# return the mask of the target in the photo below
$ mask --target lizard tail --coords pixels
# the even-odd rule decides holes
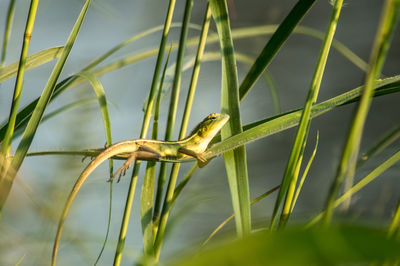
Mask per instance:
[[[51,266],[56,266],[56,261],[59,244],[65,220],[68,214],[73,201],[78,192],[88,177],[94,170],[98,166],[103,162],[108,159],[116,155],[123,153],[131,153],[136,151],[137,147],[136,143],[132,141],[130,146],[126,141],[122,143],[117,143],[111,146],[98,155],[84,170],[78,178],[73,187],[68,197],[63,210],[59,221],[56,235],[55,240],[53,246]]]

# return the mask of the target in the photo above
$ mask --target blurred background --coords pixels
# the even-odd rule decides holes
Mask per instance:
[[[40,265],[49,261],[58,217],[75,180],[89,161],[83,162],[79,156],[45,156],[26,158],[3,212],[0,228],[0,265],[13,264],[25,254],[22,265]],[[166,260],[179,251],[198,247],[217,226],[233,212],[222,157],[214,160],[205,168],[198,170],[178,201],[169,220],[171,226],[162,251],[161,261]],[[164,23],[168,1],[115,1],[95,0],[91,6],[60,79],[73,74],[119,43],[141,32]],[[92,264],[99,251],[106,231],[110,185],[106,182],[108,164],[103,164],[88,180],[76,198],[62,238],[58,261],[60,265]],[[313,120],[305,159],[310,156],[318,130],[320,140],[317,154],[291,220],[292,224],[307,221],[321,210],[325,203],[327,192],[333,179],[355,105],[346,105]],[[156,57],[153,57],[99,77],[111,102],[110,111],[114,142],[139,137],[143,115],[142,107],[150,86]],[[268,68],[278,90],[281,112],[299,108],[304,104],[322,41],[309,36],[293,34],[279,52]],[[37,132],[30,151],[83,149],[102,147],[105,142],[104,129],[97,102],[69,110],[43,123]],[[280,183],[294,139],[295,128],[246,145],[247,149],[251,200]],[[398,163],[356,195],[348,212],[340,213],[335,217],[375,225],[387,225],[400,195],[399,167]],[[353,0],[348,2],[342,11],[335,37],[363,59],[368,61],[382,6],[382,1]],[[84,1],[41,0],[39,6],[28,54],[64,44]],[[232,0],[228,1],[232,29],[281,23],[296,2],[292,0]],[[318,101],[326,100],[363,84],[365,74],[337,51],[331,50]],[[220,103],[220,61],[204,62],[202,66],[189,128],[193,127],[211,112],[218,112]],[[400,94],[374,98],[363,137],[361,152],[365,152],[380,136],[399,124],[399,110]],[[276,114],[266,80],[260,79],[243,102],[241,109],[243,125]],[[119,183],[114,185],[112,219],[110,239],[100,264],[108,265],[112,262],[129,184],[130,172]],[[142,249],[139,207],[140,190],[143,179],[139,177],[123,262],[127,263],[140,256]],[[30,1],[17,1],[14,22],[5,65],[18,61]],[[21,107],[40,95],[55,64],[54,60],[42,66],[26,72]],[[332,7],[327,0],[317,2],[300,24],[324,32],[328,23]],[[103,64],[133,53],[140,53],[158,46],[161,32],[157,32],[122,49]],[[86,83],[70,89],[48,107],[48,112],[79,99],[95,97],[93,90]],[[235,51],[256,58],[271,35],[258,36],[234,41]],[[399,74],[400,56],[400,30],[398,26],[382,74],[387,77]],[[255,229],[267,225],[276,194],[251,207]],[[7,120],[15,79],[11,78],[0,85],[0,121]],[[399,149],[398,142],[359,169],[356,180],[364,176]],[[202,24],[206,1],[195,1],[191,23]],[[187,70],[183,76],[177,126],[181,117],[191,72]],[[162,137],[168,109],[169,93],[163,98],[160,120],[160,136]],[[0,0],[0,32],[3,37],[8,1]],[[179,23],[182,19],[184,1],[178,0],[173,20]],[[172,28],[168,42],[178,43],[180,28]],[[239,82],[251,66],[238,62]],[[234,231],[234,222],[230,222],[220,235],[225,236]],[[218,43],[207,45],[206,51],[219,51]],[[195,56],[195,48],[190,46],[185,53],[189,57]],[[186,163],[181,170],[182,177],[192,165]],[[198,36],[199,30],[191,29],[188,37]],[[170,62],[175,61],[176,53],[172,52]],[[210,31],[216,32],[213,22]]]

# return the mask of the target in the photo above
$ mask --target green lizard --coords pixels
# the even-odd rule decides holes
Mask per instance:
[[[173,162],[182,162],[194,158],[198,160],[200,167],[205,165],[207,161],[203,155],[209,143],[217,134],[229,119],[229,115],[214,113],[208,116],[194,128],[191,134],[187,137],[178,141],[168,141],[141,139],[124,141],[116,143],[108,147],[90,162],[88,166],[83,171],[75,183],[68,197],[59,221],[57,232],[53,248],[52,257],[52,265],[56,264],[57,253],[64,222],[74,199],[77,193],[87,178],[96,167],[106,160],[117,155],[124,155],[129,154],[129,157],[123,165],[114,175],[109,181],[110,181],[117,175],[124,175],[126,171],[134,160],[160,161]]]

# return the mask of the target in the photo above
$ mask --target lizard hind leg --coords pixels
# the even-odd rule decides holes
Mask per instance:
[[[106,181],[108,182],[112,182],[117,175],[119,175],[117,183],[118,182],[119,182],[121,178],[121,176],[126,174],[126,172],[132,163],[136,160],[137,156],[137,152],[133,152],[124,163],[115,173],[111,178]]]
[[[119,176],[117,182],[119,182],[122,176],[124,176],[132,163],[136,160],[143,160],[154,161],[158,160],[162,156],[161,155],[155,152],[151,151],[147,151],[139,150],[140,151],[133,152],[130,156],[121,167],[115,173],[109,180],[106,181],[111,182],[118,174]]]

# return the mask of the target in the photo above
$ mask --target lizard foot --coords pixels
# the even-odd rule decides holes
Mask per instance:
[[[130,165],[131,164],[124,163],[122,167],[118,169],[115,173],[111,178],[106,181],[109,182],[113,181],[116,176],[118,175],[118,178],[117,183],[119,183],[121,179],[121,177],[125,175],[127,170],[129,169]]]
[[[91,162],[96,156],[84,155],[81,161],[82,162],[84,162],[86,159],[87,158],[91,157],[90,158]]]

